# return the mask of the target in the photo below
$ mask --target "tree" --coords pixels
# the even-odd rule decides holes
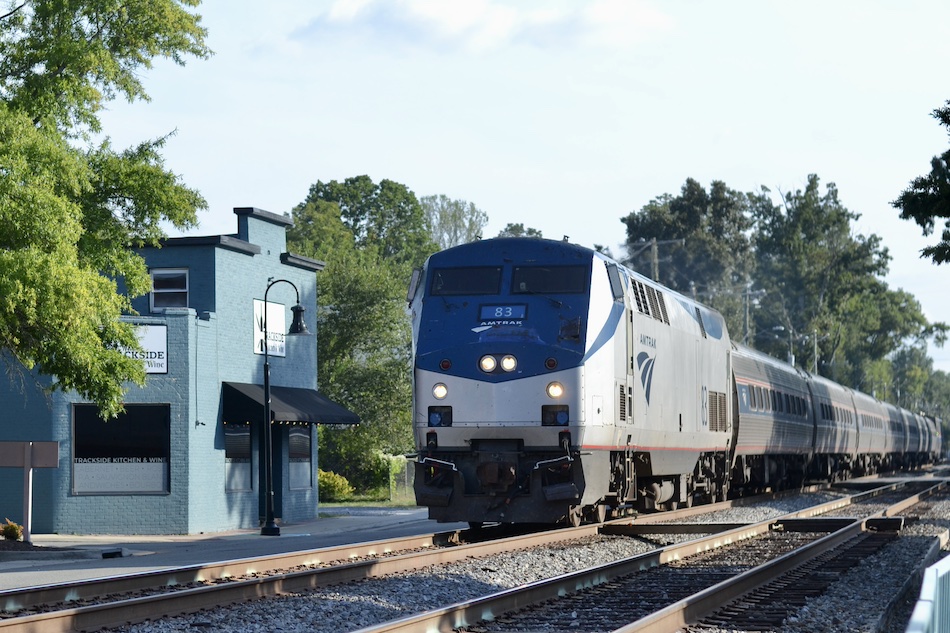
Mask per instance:
[[[363,490],[384,486],[388,482],[376,453],[401,454],[412,449],[410,327],[404,303],[410,267],[419,264],[438,248],[431,238],[418,200],[404,185],[384,180],[377,186],[365,176],[313,185],[306,200],[293,210],[294,225],[288,232],[288,245],[296,252],[326,261],[326,268],[318,275],[319,293],[317,320],[320,389],[358,414],[364,422],[358,427],[339,430],[320,430],[321,466],[342,475]]]
[[[352,233],[357,247],[362,248],[371,244],[377,247],[381,257],[398,265],[420,266],[425,258],[438,248],[432,239],[427,228],[425,212],[414,193],[404,185],[385,179],[376,184],[366,175],[348,178],[342,183],[335,181],[324,183],[319,181],[311,186],[308,197],[304,200],[303,205],[320,201],[335,203],[339,208],[341,221]]]
[[[905,347],[895,353],[892,362],[894,369],[894,383],[892,387],[896,404],[916,412],[921,410],[923,403],[923,397],[926,386],[933,371],[933,361],[927,356],[925,344]]]
[[[891,291],[880,278],[887,272],[889,255],[877,235],[852,235],[851,222],[859,217],[840,204],[836,186],[830,182],[822,195],[817,175],[810,175],[805,189],[785,194],[781,206],[773,204],[767,189],[752,197],[757,261],[757,285],[766,291],[755,319],[758,331],[766,334],[780,328],[785,334],[781,337],[758,338],[760,345],[774,355],[782,357],[788,351],[798,356],[798,366],[810,367],[816,363],[820,372],[859,388],[870,363],[885,357],[901,348],[905,340],[920,340],[934,336],[939,344],[945,336],[946,325],[927,323],[917,300],[902,291]],[[813,358],[816,347],[820,358]]]
[[[937,370],[931,374],[924,389],[924,400],[923,409],[930,414],[942,419],[945,423],[950,422],[950,374]],[[943,428],[944,436],[946,443],[948,433],[947,429]]]
[[[486,213],[480,210],[472,203],[462,200],[452,200],[442,194],[423,197],[420,201],[425,212],[433,239],[442,250],[458,245],[481,239],[483,230],[488,221],[488,217]]]
[[[132,253],[133,247],[158,243],[163,220],[183,229],[196,223],[197,210],[207,205],[198,193],[184,186],[176,175],[166,170],[159,152],[166,139],[148,141],[124,151],[115,151],[107,140],[93,145],[91,137],[102,130],[98,114],[107,102],[120,94],[131,101],[148,98],[139,76],[159,56],[183,64],[184,56],[208,57],[199,17],[184,9],[199,4],[193,0],[92,0],[67,3],[39,0],[18,5],[0,18],[0,246],[0,347],[9,370],[37,368],[54,377],[53,388],[75,391],[98,404],[105,416],[120,411],[125,381],[144,382],[144,368],[124,355],[121,349],[138,347],[131,326],[119,321],[120,314],[131,311],[129,298],[148,291],[150,281],[142,259]],[[115,278],[124,278],[129,296],[118,296]]]
[[[541,238],[543,236],[541,231],[530,227],[526,228],[524,227],[523,223],[508,223],[504,229],[500,231],[497,237],[534,237]]]
[[[924,248],[921,252],[921,257],[930,257],[937,265],[950,261],[950,169],[947,164],[950,160],[950,149],[941,155],[933,157],[931,161],[931,170],[928,175],[915,178],[891,205],[901,210],[901,219],[913,219],[923,230],[923,235],[927,236],[934,232],[937,218],[945,219],[940,241],[935,245]],[[931,114],[950,130],[950,100],[945,107],[934,110]]]
[[[696,297],[722,312],[731,332],[745,332],[745,308],[751,297],[751,275],[754,265],[752,245],[747,236],[751,223],[749,216],[749,203],[745,195],[730,189],[722,181],[713,181],[708,192],[696,180],[689,178],[677,196],[666,194],[657,197],[641,209],[620,219],[627,226],[626,263],[673,289]]]

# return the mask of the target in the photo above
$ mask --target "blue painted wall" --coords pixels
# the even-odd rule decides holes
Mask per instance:
[[[252,491],[227,492],[225,484],[225,452],[222,419],[222,382],[263,383],[263,356],[254,352],[254,299],[263,301],[270,279],[288,280],[298,287],[309,330],[314,333],[317,306],[316,275],[322,264],[286,254],[288,218],[252,208],[236,208],[238,231],[234,235],[169,239],[160,247],[140,250],[150,268],[187,268],[189,272],[189,306],[151,314],[148,295],[132,301],[137,315],[126,317],[131,323],[167,326],[168,374],[148,374],[146,386],[129,388],[126,403],[170,404],[171,419],[170,458],[170,490],[168,494],[74,494],[72,487],[72,406],[83,401],[74,393],[45,394],[46,378],[27,373],[22,385],[0,380],[0,440],[54,440],[60,442],[60,468],[34,471],[33,532],[149,534],[182,534],[259,527],[260,515],[258,432],[252,432]],[[288,488],[287,427],[280,427],[275,435],[277,516],[285,522],[296,522],[317,516],[317,460],[316,433],[311,429],[313,488],[293,491]],[[286,357],[269,356],[272,385],[317,389],[316,335],[286,338]],[[0,517],[22,522],[22,475],[18,469],[0,468]],[[290,284],[279,282],[271,286],[266,300],[286,306],[284,324],[268,324],[268,330],[289,329],[296,295]]]

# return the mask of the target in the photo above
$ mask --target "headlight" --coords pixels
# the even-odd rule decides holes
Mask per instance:
[[[479,361],[479,366],[481,370],[487,373],[491,373],[495,370],[497,363],[496,359],[492,355],[487,355],[482,357]]]
[[[502,369],[506,372],[511,372],[515,370],[517,366],[517,361],[515,357],[511,355],[507,355],[502,358],[501,363]]]
[[[435,398],[439,400],[444,399],[447,395],[447,388],[445,384],[441,383],[438,383],[433,386],[432,393]]]
[[[562,397],[564,393],[564,389],[562,385],[558,382],[552,382],[547,385],[546,390],[548,396],[553,399],[558,399]]]

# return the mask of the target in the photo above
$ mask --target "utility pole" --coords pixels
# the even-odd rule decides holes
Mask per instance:
[[[650,248],[651,258],[652,279],[659,283],[659,259],[658,252],[659,246],[676,245],[685,246],[685,239],[665,240],[657,240],[656,236],[649,240],[645,240],[644,238],[640,238],[637,243],[639,247],[636,251],[630,253],[630,261],[641,253],[647,248]]]

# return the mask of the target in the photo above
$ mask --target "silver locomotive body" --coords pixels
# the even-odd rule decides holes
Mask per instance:
[[[429,516],[440,521],[497,522],[577,522],[635,509],[651,509],[691,503],[697,493],[711,495],[723,487],[728,471],[728,445],[732,434],[728,335],[720,315],[645,279],[593,251],[560,241],[506,238],[467,244],[431,256],[410,293],[414,339],[414,430],[418,449],[415,487],[418,504],[429,507]]]

